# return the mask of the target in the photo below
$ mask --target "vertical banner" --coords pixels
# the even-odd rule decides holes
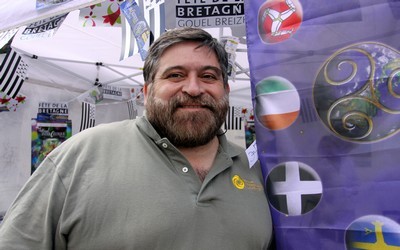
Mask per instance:
[[[400,2],[391,0],[362,1],[358,0],[254,0],[245,2],[247,42],[250,67],[257,147],[273,218],[277,249],[400,249],[400,201],[396,190],[400,189],[399,153],[400,143],[400,22],[399,16]]]
[[[133,33],[136,41],[138,45],[139,52],[143,61],[146,57],[150,46],[153,40],[153,36],[140,8],[137,3],[133,0],[129,0],[124,2],[120,4],[121,10],[130,26]]]

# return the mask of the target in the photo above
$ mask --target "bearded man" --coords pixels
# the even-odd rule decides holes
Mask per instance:
[[[268,249],[272,236],[271,216],[265,194],[260,166],[250,167],[244,150],[228,142],[221,128],[229,106],[229,89],[227,73],[227,55],[222,45],[204,30],[192,28],[182,28],[165,32],[151,47],[144,65],[143,75],[145,81],[144,90],[146,111],[144,116],[137,119],[99,125],[75,135],[50,153],[30,178],[7,213],[0,229],[0,249],[245,249]]]

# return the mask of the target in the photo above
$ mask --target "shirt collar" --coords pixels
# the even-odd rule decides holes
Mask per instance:
[[[160,136],[145,116],[143,116],[136,119],[136,123],[139,129],[148,136],[154,141],[156,142],[161,140],[162,139]],[[220,148],[225,152],[232,158],[239,155],[241,152],[238,147],[233,146],[227,139],[225,134],[220,129],[218,137],[220,145]]]

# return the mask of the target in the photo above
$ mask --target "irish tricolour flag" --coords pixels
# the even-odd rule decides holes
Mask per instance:
[[[256,84],[256,115],[260,123],[267,128],[274,130],[278,130],[286,128],[294,122],[298,116],[300,107],[300,100],[298,92],[292,83],[286,79],[278,76],[272,76],[262,80]]]

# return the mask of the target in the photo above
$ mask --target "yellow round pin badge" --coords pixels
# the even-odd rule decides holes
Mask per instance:
[[[233,184],[236,188],[242,190],[240,189],[244,189],[245,185],[244,181],[243,180],[240,176],[236,175],[235,174],[232,178],[232,182]]]

